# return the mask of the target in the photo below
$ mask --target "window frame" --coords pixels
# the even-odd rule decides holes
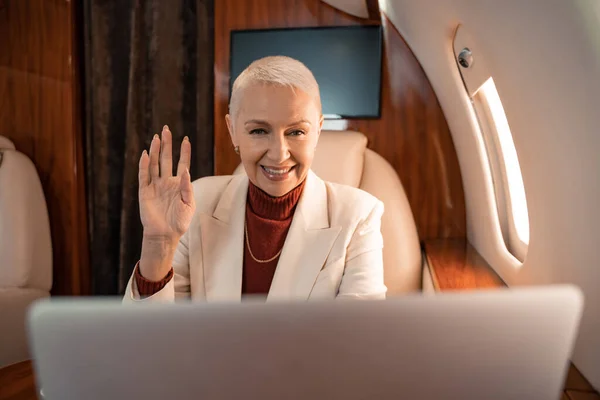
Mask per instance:
[[[489,77],[485,82],[470,98],[478,124],[479,132],[483,140],[491,174],[497,212],[499,220],[502,238],[508,251],[520,261],[524,261],[528,251],[530,230],[528,209],[524,184],[522,178],[522,173],[512,134],[493,78]],[[518,169],[518,178],[512,184],[520,185],[523,192],[522,198],[524,202],[522,210],[527,219],[526,227],[527,231],[526,238],[521,237],[517,228],[516,216],[513,203],[513,195],[511,195],[511,183],[506,162],[506,155],[502,145],[498,125],[488,98],[489,90],[495,90],[494,96],[498,97],[499,105],[507,127],[509,144],[512,148],[517,165],[512,167]]]

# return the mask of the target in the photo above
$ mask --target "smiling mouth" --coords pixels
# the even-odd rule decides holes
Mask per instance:
[[[290,167],[278,168],[268,167],[261,165],[262,172],[267,179],[274,182],[280,182],[289,179],[291,175],[295,169],[296,165]]]
[[[274,168],[268,167],[261,165],[261,168],[269,174],[272,175],[284,175],[290,172],[295,166],[283,168]]]

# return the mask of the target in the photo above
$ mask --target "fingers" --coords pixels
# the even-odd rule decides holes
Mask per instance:
[[[152,140],[150,148],[149,161],[150,180],[159,179],[159,162],[160,144],[160,140],[157,133]]]
[[[165,125],[162,132],[161,136],[160,167],[160,171],[161,177],[172,177],[172,135],[167,125]]]
[[[187,170],[189,175],[190,162],[191,156],[191,145],[188,137],[186,136],[183,141],[181,145],[180,157],[177,170],[177,176],[182,177],[183,172]]]
[[[139,163],[139,169],[138,173],[139,187],[140,189],[150,184],[149,173],[149,158],[148,154],[146,150],[144,150],[140,158]]]
[[[191,178],[188,170],[187,169],[182,172],[180,183],[180,189],[182,200],[186,205],[191,205],[193,201],[193,188],[191,182]]]
[[[144,172],[144,183],[149,184],[152,180],[160,178],[158,176],[167,177],[172,177],[173,164],[172,157],[172,134],[167,125],[165,125],[161,134],[162,138],[157,135],[154,136],[151,142],[149,154],[143,155],[140,161],[140,177]],[[191,155],[191,145],[186,135],[181,145],[180,159],[178,165],[177,174],[180,178],[186,169],[189,177],[189,171]],[[144,171],[142,171],[142,162],[144,158],[148,159],[144,163]]]

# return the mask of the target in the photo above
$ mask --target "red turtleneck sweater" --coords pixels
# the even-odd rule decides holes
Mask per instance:
[[[244,239],[244,254],[243,265],[242,294],[268,294],[271,284],[279,258],[279,256],[266,263],[258,262],[254,259],[263,260],[268,260],[275,256],[283,247],[292,219],[298,201],[304,186],[304,180],[300,185],[282,197],[272,197],[250,182],[249,187],[246,208],[246,219],[248,234]],[[149,296],[160,290],[172,279],[173,269],[161,281],[155,282],[146,280],[136,267],[135,277],[138,290],[141,296]]]

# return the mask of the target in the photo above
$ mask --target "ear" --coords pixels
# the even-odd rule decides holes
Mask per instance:
[[[324,121],[324,115],[321,115],[319,119],[319,123],[318,136],[320,136],[320,135]]]
[[[322,128],[324,121],[324,117],[322,114],[319,119],[318,126],[317,135],[315,143],[314,150],[316,150],[317,146],[320,136]]]
[[[232,143],[234,147],[237,146],[235,135],[231,118],[229,114],[228,113],[225,117],[226,122],[227,126],[230,136]]]

